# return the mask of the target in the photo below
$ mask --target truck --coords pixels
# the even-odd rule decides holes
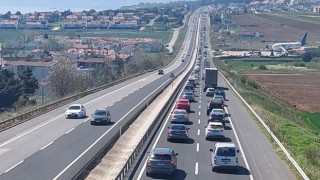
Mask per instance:
[[[204,93],[207,89],[208,88],[216,88],[218,83],[218,70],[215,68],[205,68],[204,77],[205,85],[203,89]]]

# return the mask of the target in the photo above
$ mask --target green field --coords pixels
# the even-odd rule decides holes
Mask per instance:
[[[9,40],[21,39],[27,35],[42,35],[46,33],[50,35],[76,36],[80,35],[82,37],[98,37],[113,38],[111,37],[117,38],[115,37],[122,38],[151,38],[155,39],[159,42],[164,44],[169,42],[171,38],[173,31],[173,30],[162,31],[152,32],[153,31],[148,32],[144,32],[136,30],[64,30],[60,31],[42,30],[0,30],[0,42],[3,42]]]
[[[306,122],[310,127],[311,128],[320,133],[320,112],[308,113],[310,112],[298,112],[297,114],[299,118],[300,118]]]

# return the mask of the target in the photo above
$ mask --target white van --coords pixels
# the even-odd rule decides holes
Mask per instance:
[[[238,157],[239,151],[235,145],[234,143],[224,143],[218,142],[217,144],[216,142],[214,149],[210,149],[211,153],[212,151],[211,158],[212,171],[215,171],[215,169],[219,168],[234,169],[238,171]]]

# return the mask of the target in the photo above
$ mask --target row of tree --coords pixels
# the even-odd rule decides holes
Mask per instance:
[[[2,109],[7,107],[18,106],[22,106],[30,102],[30,98],[36,91],[39,88],[37,79],[33,77],[32,70],[29,68],[24,71],[20,73],[16,74],[11,71],[4,69],[0,69],[0,108]]]

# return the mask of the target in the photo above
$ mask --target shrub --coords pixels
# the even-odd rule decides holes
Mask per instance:
[[[265,65],[261,65],[257,68],[260,70],[268,70],[268,69]]]
[[[255,89],[258,89],[258,86],[256,82],[252,80],[248,80],[247,83],[247,84]]]
[[[246,84],[246,78],[242,76],[240,79],[241,83]]]

